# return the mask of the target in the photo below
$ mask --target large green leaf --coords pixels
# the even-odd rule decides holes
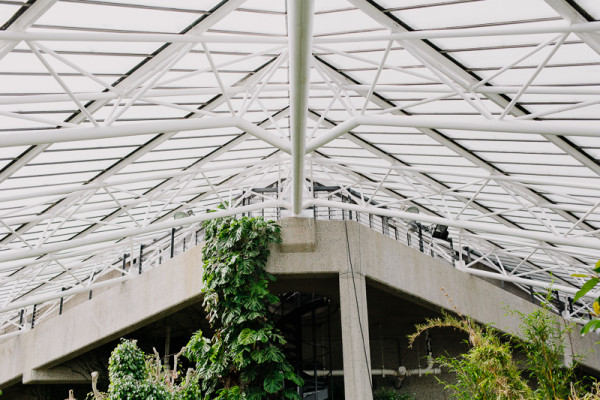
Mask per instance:
[[[245,345],[254,343],[256,340],[256,336],[257,332],[249,328],[246,328],[241,331],[238,338],[239,343],[243,344]]]
[[[600,279],[596,278],[591,278],[593,279],[588,280],[576,294],[574,300],[575,301],[579,300],[582,297],[586,294],[593,288],[597,285],[600,280]]]
[[[282,372],[277,371],[270,374],[265,378],[263,386],[266,392],[271,393],[275,393],[283,388],[284,378]]]
[[[590,321],[582,328],[580,333],[583,335],[587,334],[588,332],[593,331],[597,329],[600,329],[600,320],[596,319]]]

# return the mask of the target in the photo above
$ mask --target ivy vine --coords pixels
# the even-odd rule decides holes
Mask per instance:
[[[251,400],[300,399],[294,387],[304,384],[285,357],[282,349],[286,341],[274,324],[268,306],[279,301],[278,297],[269,292],[267,284],[275,278],[265,270],[270,244],[281,242],[280,227],[271,221],[267,222],[260,218],[243,217],[239,219],[224,217],[205,222],[205,244],[203,250],[204,274],[204,304],[209,322],[215,333],[210,340],[197,331],[186,347],[185,355],[194,362],[202,382],[205,399]]]
[[[296,375],[292,366],[285,358],[283,348],[286,342],[282,334],[275,326],[268,305],[279,302],[279,298],[268,291],[268,284],[276,278],[264,270],[270,253],[269,244],[281,242],[280,227],[272,221],[267,222],[260,218],[243,218],[225,217],[204,222],[205,240],[202,256],[203,261],[204,305],[209,323],[214,333],[211,338],[206,338],[200,330],[194,334],[182,352],[195,366],[195,370],[189,369],[184,379],[179,379],[177,355],[174,364],[174,371],[168,371],[161,365],[158,353],[154,357],[146,355],[137,345],[135,341],[123,340],[112,353],[109,362],[109,387],[107,393],[100,393],[96,388],[97,372],[93,380],[93,397],[97,400],[189,400],[193,399],[214,400],[267,400],[300,399],[295,389],[297,385],[303,385],[302,379]]]

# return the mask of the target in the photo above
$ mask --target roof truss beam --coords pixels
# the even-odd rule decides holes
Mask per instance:
[[[577,24],[589,22],[587,18],[584,16],[568,2],[564,0],[545,0],[546,3],[571,24]],[[575,33],[593,50],[600,55],[600,37],[593,33],[581,32]]]
[[[440,53],[434,47],[424,40],[400,40],[400,43],[405,49],[418,58],[425,58],[431,61],[432,65],[441,71],[445,71],[447,75],[466,90],[480,83],[480,79],[475,75],[468,72],[460,65],[450,58]],[[352,4],[364,12],[374,20],[393,32],[410,34],[412,32],[400,23],[384,13],[370,0],[347,0]],[[573,157],[600,176],[600,163],[592,157],[579,149],[566,139],[559,136],[542,136]],[[486,96],[504,110],[511,103],[510,99],[504,95],[492,93],[485,93]],[[510,114],[517,117],[529,114],[524,108],[517,104],[511,108]]]

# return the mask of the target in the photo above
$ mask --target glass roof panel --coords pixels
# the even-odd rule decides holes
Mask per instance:
[[[38,28],[95,30],[104,31],[109,30],[172,33],[177,33],[196,20],[198,16],[193,13],[171,12],[172,11],[121,7],[109,5],[105,3],[94,4],[88,3],[78,3],[59,1],[52,6],[44,15],[39,18],[34,26]]]
[[[430,8],[412,8],[399,11],[391,11],[393,15],[410,26],[413,30],[432,29],[441,29],[447,27],[480,26],[505,23],[506,22],[535,20],[558,19],[556,12],[541,0],[530,0],[525,8],[519,0],[489,0],[481,2],[470,2],[438,3],[440,7]]]

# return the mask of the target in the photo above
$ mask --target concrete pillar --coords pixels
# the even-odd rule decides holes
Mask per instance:
[[[314,252],[316,248],[316,226],[314,218],[306,218],[288,217],[286,218],[282,218],[279,223],[281,227],[282,242],[279,247],[282,253],[301,253]]]
[[[371,368],[370,355],[368,321],[366,290],[366,284],[364,275],[354,272],[342,272],[339,276],[343,354],[345,398],[355,400],[372,400]]]

